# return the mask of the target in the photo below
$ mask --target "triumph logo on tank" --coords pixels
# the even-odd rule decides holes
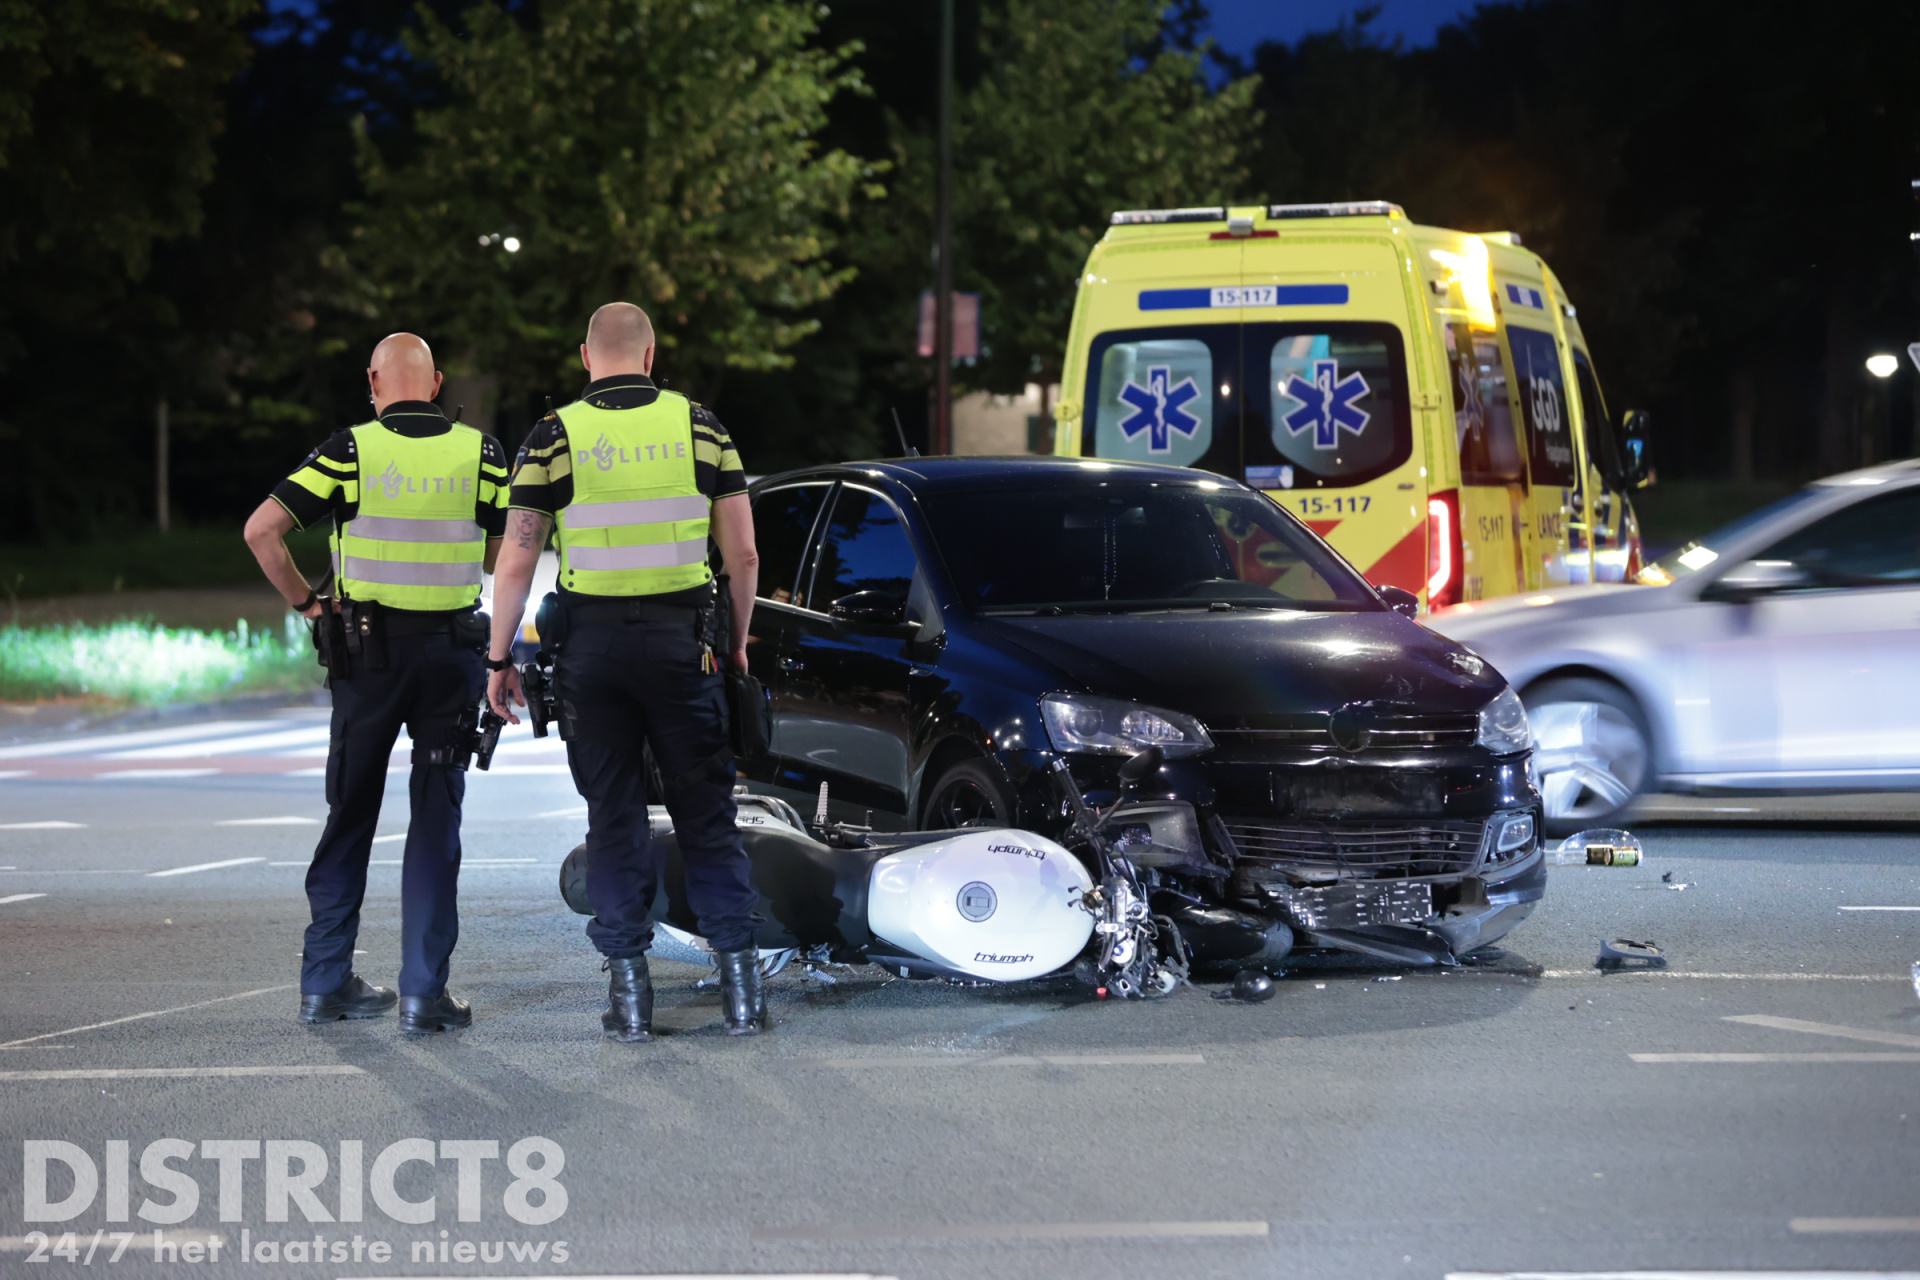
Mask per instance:
[[[633,447],[615,446],[603,431],[593,448],[576,450],[577,465],[582,468],[591,463],[603,472],[612,470],[615,465],[660,461],[687,457],[687,442],[653,444]]]
[[[399,469],[396,462],[390,461],[386,469],[370,479],[370,486],[381,488],[389,501],[396,500],[403,494],[437,494],[446,493],[471,495],[474,491],[474,476],[415,476],[406,474]]]
[[[1046,859],[1046,851],[1013,844],[992,844],[987,846],[987,851],[992,853],[1018,855],[1042,861]]]
[[[571,1247],[566,1240],[502,1239],[463,1225],[503,1219],[522,1227],[544,1227],[561,1219],[568,1209],[564,1149],[552,1139],[535,1136],[515,1140],[406,1138],[377,1147],[352,1139],[329,1145],[294,1139],[156,1139],[143,1144],[111,1139],[94,1148],[59,1140],[27,1140],[22,1144],[21,1212],[26,1224],[72,1224],[24,1234],[27,1261],[143,1262],[344,1263],[567,1263]],[[385,1239],[362,1226],[383,1221],[400,1227],[425,1228],[421,1238]]]
[[[1003,964],[1013,964],[1026,963],[1032,961],[1034,957],[1030,954],[1020,955],[1003,955],[988,953],[976,953],[974,959],[976,963]]]

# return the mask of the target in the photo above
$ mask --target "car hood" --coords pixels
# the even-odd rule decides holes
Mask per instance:
[[[1451,641],[1397,614],[1269,611],[1221,613],[1182,611],[980,619],[980,639],[1018,651],[1049,666],[1061,690],[1102,694],[1183,711],[1218,725],[1246,716],[1330,712],[1353,702],[1403,703],[1411,713],[1477,712],[1505,686],[1500,675]]]
[[[1552,588],[1459,605],[1434,612],[1426,623],[1434,631],[1470,646],[1484,638],[1508,636],[1536,629],[1552,629],[1564,624],[1603,617],[1614,618],[1662,610],[1687,601],[1677,586],[1660,587],[1625,584],[1601,584]]]

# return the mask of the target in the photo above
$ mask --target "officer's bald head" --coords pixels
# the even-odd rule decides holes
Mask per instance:
[[[389,335],[375,347],[368,369],[369,384],[377,413],[383,412],[389,403],[406,400],[433,400],[440,390],[441,376],[434,366],[433,355],[427,343],[415,335],[403,332]]]
[[[581,352],[583,364],[596,379],[623,374],[650,374],[655,346],[654,328],[646,312],[636,305],[625,302],[613,302],[601,306],[592,316]]]

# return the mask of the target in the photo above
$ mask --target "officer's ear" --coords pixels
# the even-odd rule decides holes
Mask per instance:
[[[587,345],[583,343],[579,347],[580,360],[585,370],[591,375],[591,365]]]
[[[434,400],[438,398],[443,384],[443,375],[440,370],[435,370],[434,375],[434,382],[432,394],[427,399]]]
[[[650,375],[655,356],[656,346],[651,343],[644,353],[641,362],[641,375]]]

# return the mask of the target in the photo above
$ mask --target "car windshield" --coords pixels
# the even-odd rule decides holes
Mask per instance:
[[[1719,560],[1724,549],[1754,528],[1812,500],[1823,492],[1818,486],[1811,486],[1787,495],[1740,517],[1700,539],[1690,542],[1644,569],[1637,580],[1646,585],[1665,585],[1704,570]]]
[[[1208,484],[1125,482],[1073,488],[1010,487],[930,495],[926,502],[934,535],[966,604],[987,613],[1230,606],[1325,610],[1379,609],[1382,605],[1363,579],[1309,531],[1266,499],[1245,491]]]

